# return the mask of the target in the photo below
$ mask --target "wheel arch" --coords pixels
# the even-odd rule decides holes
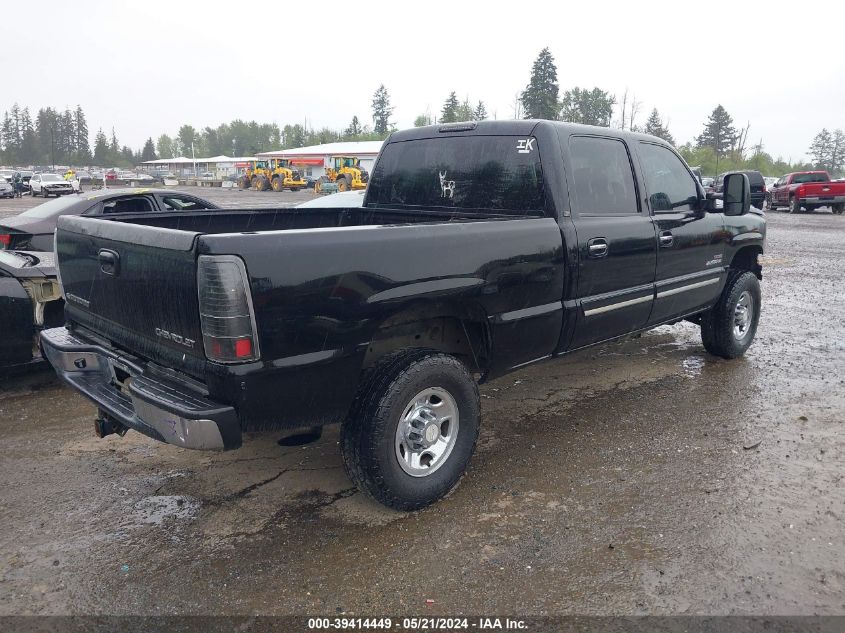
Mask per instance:
[[[384,319],[375,330],[365,353],[364,368],[370,367],[389,354],[399,349],[410,349],[419,348],[432,349],[458,357],[473,372],[484,374],[489,367],[492,348],[492,336],[485,311],[481,306],[439,301],[420,301]]]
[[[763,254],[763,249],[761,244],[751,244],[742,247],[735,253],[730,263],[730,268],[736,270],[745,270],[754,273],[757,278],[762,280],[762,266],[759,261],[759,256]]]

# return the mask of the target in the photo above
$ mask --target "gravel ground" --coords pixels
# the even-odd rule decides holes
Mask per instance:
[[[845,614],[845,412],[845,284],[845,218],[822,212],[811,215],[771,214],[763,285],[764,305],[757,340],[744,358],[729,362],[705,354],[695,325],[681,324],[528,368],[482,387],[482,434],[467,476],[453,495],[427,510],[410,514],[389,511],[360,496],[342,472],[335,428],[315,444],[293,448],[279,447],[276,434],[250,436],[241,450],[223,454],[192,452],[153,442],[135,433],[98,441],[92,433],[93,407],[46,372],[4,383],[0,395],[0,432],[4,453],[0,465],[0,614],[403,614],[513,613],[522,614]],[[212,200],[282,200],[310,195],[208,191]]]

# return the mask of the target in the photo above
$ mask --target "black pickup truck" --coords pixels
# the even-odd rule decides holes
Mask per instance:
[[[705,349],[727,359],[743,354],[754,338],[761,306],[759,256],[763,251],[766,225],[762,214],[750,211],[749,183],[743,174],[726,176],[723,208],[703,189],[679,155],[660,139],[616,130],[543,121],[513,121],[434,126],[395,133],[382,146],[362,208],[213,211],[127,220],[59,217],[57,236],[58,265],[66,303],[67,326],[41,332],[43,349],[61,377],[97,404],[99,434],[135,429],[155,439],[188,448],[233,449],[241,445],[243,431],[288,429],[341,422],[341,451],[349,475],[360,488],[387,506],[408,510],[431,504],[455,486],[469,461],[479,432],[480,406],[477,383],[532,363],[684,318],[700,324]]]

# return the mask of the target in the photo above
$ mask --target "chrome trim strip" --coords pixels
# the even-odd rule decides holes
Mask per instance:
[[[613,304],[590,309],[584,311],[585,316],[591,316],[601,314],[610,311],[650,301],[653,299],[653,295],[650,295],[642,297],[636,298]]]
[[[559,301],[550,303],[502,313],[498,315],[492,315],[491,320],[498,323],[508,322],[540,316],[557,311],[562,310],[562,303]]]
[[[667,297],[687,291],[695,289],[716,283],[720,280],[717,276],[703,281],[663,291],[657,293],[656,298],[658,299]]]

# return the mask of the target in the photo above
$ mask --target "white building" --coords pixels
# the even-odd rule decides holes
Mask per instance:
[[[255,157],[230,157],[221,155],[209,158],[195,158],[185,157],[165,158],[143,162],[140,166],[146,171],[159,170],[167,170],[178,176],[192,174],[196,165],[196,172],[200,174],[210,172],[216,180],[240,175]]]
[[[371,173],[376,158],[383,144],[383,141],[362,141],[360,142],[337,142],[298,148],[265,152],[257,154],[257,158],[286,158],[306,176],[317,178],[325,174],[325,168],[330,166],[332,157],[337,156],[350,156],[359,158],[361,167]]]

